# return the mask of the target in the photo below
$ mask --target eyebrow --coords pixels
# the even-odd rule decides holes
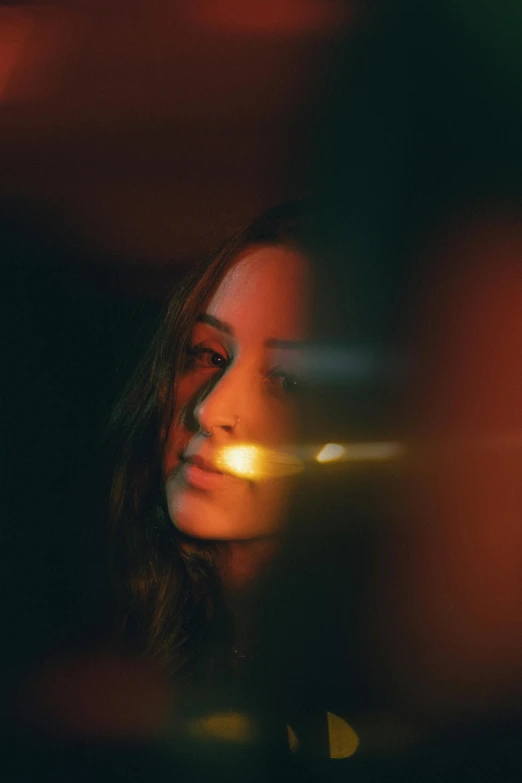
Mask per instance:
[[[207,313],[202,313],[197,318],[197,322],[205,323],[228,335],[234,336],[234,330],[229,324]],[[306,343],[306,341],[300,340],[287,340],[274,338],[266,339],[265,345],[270,348],[287,349],[296,350],[303,347]]]
[[[233,335],[234,332],[231,326],[225,322],[222,321],[209,314],[204,313],[197,316],[197,322],[205,323],[229,335]]]

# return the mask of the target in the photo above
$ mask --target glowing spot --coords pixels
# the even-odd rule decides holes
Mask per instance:
[[[238,477],[252,479],[256,478],[263,474],[263,454],[262,449],[254,445],[239,445],[227,447],[221,450],[216,461],[218,467],[221,471],[230,473]]]
[[[353,442],[342,445],[333,443],[326,444],[319,452],[315,458],[318,463],[327,463],[336,461],[351,462],[366,462],[385,461],[397,458],[403,455],[405,451],[404,445],[396,442],[363,442],[359,443]]]
[[[190,722],[188,726],[188,733],[193,739],[202,740],[211,740],[245,744],[256,740],[258,733],[256,724],[249,715],[238,712],[226,712],[208,715]]]
[[[327,712],[328,731],[329,739],[329,752],[330,758],[347,758],[353,755],[359,746],[359,737],[353,728],[345,721],[333,713]]]
[[[270,449],[254,444],[241,444],[222,448],[216,456],[216,466],[220,471],[231,474],[237,477],[256,481],[269,478],[294,474],[304,468],[303,464],[292,453]]]
[[[345,452],[345,448],[339,444],[332,443],[328,443],[323,447],[317,455],[316,460],[321,463],[331,462],[339,459],[343,456]]]

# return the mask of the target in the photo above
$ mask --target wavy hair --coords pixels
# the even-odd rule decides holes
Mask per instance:
[[[117,598],[117,635],[141,653],[154,658],[172,675],[182,671],[209,670],[218,650],[226,645],[229,631],[220,596],[220,586],[215,563],[219,543],[189,538],[176,529],[168,514],[161,468],[166,436],[172,419],[176,396],[176,379],[181,369],[190,333],[198,315],[239,252],[250,244],[263,243],[301,247],[303,210],[300,204],[291,204],[270,209],[233,234],[218,251],[191,270],[169,301],[161,323],[113,412],[109,428],[110,460],[114,468],[110,493],[111,549],[112,572]]]

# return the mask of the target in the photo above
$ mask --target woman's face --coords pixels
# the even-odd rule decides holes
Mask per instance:
[[[284,519],[290,482],[288,478],[272,478],[255,482],[212,471],[218,449],[229,445],[255,443],[270,447],[288,445],[295,439],[296,427],[292,382],[284,373],[281,358],[292,343],[306,339],[310,272],[303,255],[286,247],[271,245],[254,245],[240,252],[200,314],[190,337],[185,366],[180,378],[173,420],[168,434],[163,469],[169,514],[175,526],[184,533],[197,538],[221,540],[247,540],[276,533]]]

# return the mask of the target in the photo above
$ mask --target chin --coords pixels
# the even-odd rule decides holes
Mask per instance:
[[[254,538],[256,533],[250,533],[248,529],[250,526],[244,524],[244,516],[241,522],[237,519],[232,519],[230,514],[212,505],[204,498],[175,497],[169,500],[168,504],[171,521],[178,530],[186,535],[198,539],[224,541]]]

